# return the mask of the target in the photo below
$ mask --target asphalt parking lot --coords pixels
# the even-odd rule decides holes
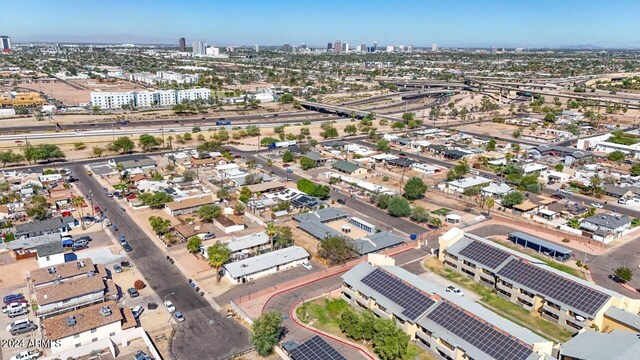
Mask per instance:
[[[30,313],[26,315],[15,317],[17,318],[11,318],[6,314],[0,314],[0,341],[2,342],[1,351],[2,359],[8,359],[22,351],[33,349],[34,348],[25,348],[29,339],[42,339],[39,326],[35,331],[21,335],[13,336],[7,330],[8,326],[15,321],[28,318],[37,325],[39,324],[30,308]],[[8,294],[2,294],[3,297]]]

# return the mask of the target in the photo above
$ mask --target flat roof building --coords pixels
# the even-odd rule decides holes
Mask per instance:
[[[459,273],[495,290],[498,295],[530,311],[540,313],[541,317],[558,324],[574,332],[593,326],[603,329],[619,322],[607,314],[607,310],[613,307],[623,310],[631,314],[637,314],[640,310],[640,299],[633,299],[548,266],[545,262],[489,240],[467,233],[457,228],[453,228],[439,238],[439,258],[446,268]]]
[[[397,266],[375,266],[369,263],[360,263],[342,276],[341,296],[355,308],[371,310],[375,315],[387,319],[395,319],[398,327],[406,332],[417,345],[444,358],[457,359],[465,358],[507,360],[539,360],[551,355],[553,343],[514,323],[507,320],[476,303],[458,295],[446,292],[443,288]]]
[[[225,277],[234,284],[246,282],[278,272],[282,270],[297,266],[310,258],[309,253],[300,246],[292,246],[286,248],[267,253],[239,261],[226,264],[223,267],[225,271]]]

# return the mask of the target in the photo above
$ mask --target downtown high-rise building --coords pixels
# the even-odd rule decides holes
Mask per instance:
[[[342,44],[342,51],[345,52],[349,52],[349,43],[346,43],[346,42]]]
[[[432,44],[431,49],[432,52],[437,52],[438,50],[438,44],[434,44],[436,43]]]
[[[282,51],[289,53],[292,52],[293,48],[292,47],[289,43],[284,43],[282,47]]]
[[[253,47],[253,49],[256,53],[259,52],[259,46],[258,44],[254,44]]]
[[[185,52],[186,50],[186,39],[184,37],[180,37],[178,41],[178,48],[180,52]]]
[[[414,49],[414,46],[412,45],[408,45],[407,47],[407,51],[408,53],[412,53]]]
[[[367,52],[367,47],[366,43],[363,42],[360,46],[361,52]]]
[[[192,44],[193,49],[191,53],[195,56],[203,55],[207,55],[206,54],[207,43],[204,41],[194,41]]]
[[[336,53],[340,53],[342,49],[342,45],[340,40],[336,40],[334,44],[334,52]]]
[[[377,48],[378,44],[376,40],[375,42],[374,40],[373,45],[371,48],[371,52],[373,53],[377,52]]]
[[[329,42],[327,44],[327,51],[329,51],[333,49],[333,43]]]
[[[11,40],[9,36],[0,36],[0,50],[3,52],[10,52],[11,50]]]

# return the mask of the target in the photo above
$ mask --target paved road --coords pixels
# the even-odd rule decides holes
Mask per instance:
[[[227,359],[235,354],[250,348],[248,331],[240,324],[215,311],[205,299],[192,290],[183,274],[166,260],[166,254],[159,249],[152,239],[148,238],[131,217],[120,210],[120,205],[116,200],[107,198],[106,194],[98,182],[88,175],[81,165],[73,164],[70,168],[78,179],[78,188],[84,195],[93,192],[93,203],[105,210],[108,218],[117,226],[119,231],[117,235],[124,234],[134,249],[129,255],[145,278],[148,285],[152,287],[162,299],[168,297],[185,316],[187,321],[177,324],[178,330],[173,338],[171,351],[173,359]],[[133,284],[119,284],[125,289]]]

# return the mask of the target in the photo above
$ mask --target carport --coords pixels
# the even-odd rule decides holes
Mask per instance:
[[[572,250],[563,247],[526,233],[522,232],[510,232],[508,238],[515,243],[534,250],[540,253],[551,256],[561,261],[566,261],[572,256]]]

